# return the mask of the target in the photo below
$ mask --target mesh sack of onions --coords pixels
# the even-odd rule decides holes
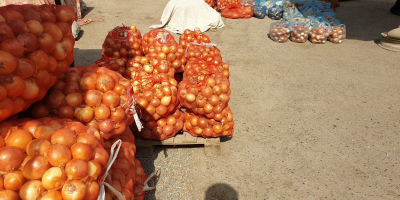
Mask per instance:
[[[251,6],[241,6],[237,4],[232,4],[228,5],[224,8],[221,11],[221,16],[225,17],[226,18],[230,18],[234,19],[241,18],[251,18],[253,15],[253,11]]]
[[[177,72],[182,72],[184,67],[186,63],[185,51],[183,47],[179,45],[174,41],[173,42],[161,38],[156,40],[148,46],[148,50],[145,56],[152,60],[165,61],[169,62],[173,69]]]
[[[171,63],[166,60],[159,60],[155,58],[149,58],[145,56],[137,56],[133,59],[128,60],[126,67],[126,73],[125,77],[129,79],[135,79],[139,76],[144,77],[149,77],[155,75],[165,75],[166,77],[173,78],[175,73],[175,71],[173,67],[172,69]]]
[[[192,62],[190,62],[185,66],[185,70],[184,75],[187,76],[192,76],[199,73],[203,70],[208,70],[208,69],[222,73],[229,81],[230,72],[229,71],[229,66],[228,64],[223,62],[221,58],[217,56],[206,56],[198,59]]]
[[[186,111],[184,115],[184,121],[185,119],[183,130],[187,132],[196,137],[200,136],[206,138],[213,137],[228,136],[232,136],[234,131],[234,125],[233,116],[229,106],[228,106],[220,114],[216,114],[213,119],[207,118],[206,116],[198,115],[190,111]]]
[[[128,27],[123,26],[122,28],[118,26],[109,32],[102,46],[103,52],[102,50],[102,55],[104,56],[116,58],[134,58],[132,57],[143,55],[142,48],[141,50],[142,39],[140,31],[134,26]]]
[[[107,173],[105,174],[104,181],[113,187],[118,193],[114,192],[108,188],[106,188],[105,193],[105,199],[118,199],[118,195],[124,197],[124,199],[129,200],[134,199],[134,188],[136,181],[135,165],[135,161],[136,147],[134,143],[135,139],[132,133],[128,127],[122,134],[117,137],[113,139],[105,140],[104,147],[112,158],[114,155],[116,159],[111,163],[111,167]],[[112,145],[114,144],[120,146],[119,151],[116,151],[117,149],[112,153]]]
[[[108,162],[109,155],[103,147],[103,140],[100,136],[98,131],[79,122],[63,119],[42,118],[36,120],[32,119],[14,120],[8,120],[0,123],[0,199],[9,200],[13,200],[20,199],[25,200],[40,199],[44,200],[67,199],[72,199],[76,200],[85,199],[97,199],[99,192],[100,186],[97,179]]]
[[[222,112],[228,105],[230,92],[230,84],[227,78],[221,73],[217,71],[210,67],[211,68],[200,70],[202,71],[192,74],[191,75],[191,71],[197,72],[196,69],[185,71],[183,80],[179,83],[178,96],[179,101],[181,106],[186,108],[197,114],[205,115],[209,118],[213,118],[214,115]]]
[[[102,57],[93,63],[92,65],[96,65],[100,67],[105,67],[111,70],[115,71],[119,73],[123,76],[125,76],[126,72],[126,68],[127,58],[116,58],[106,57]]]
[[[217,9],[219,9],[219,10],[224,8],[229,5],[234,4],[240,5],[238,4],[240,4],[242,0],[218,0],[217,5]]]
[[[168,117],[171,113],[175,112],[179,104],[177,96],[178,90],[177,92],[176,80],[172,78],[166,79],[161,76],[143,77],[139,76],[132,80],[132,87],[136,103],[136,109],[139,116],[141,120],[146,121],[152,121],[157,120],[164,117]]]
[[[205,43],[211,43],[210,38],[206,35],[201,32],[199,28],[195,28],[195,30],[193,31],[186,29],[179,39],[179,44],[183,46],[184,50],[185,49],[196,44],[199,45]]]
[[[75,18],[75,13],[73,9],[67,6],[32,6],[28,5],[24,6],[13,6],[0,7],[0,111],[0,121],[5,119],[28,108],[31,104],[43,98],[49,88],[55,84],[57,80],[71,64],[73,61],[73,50],[75,42],[71,30],[71,25]]]
[[[131,129],[133,130],[134,135],[140,138],[149,139],[160,140],[164,140],[168,138],[173,137],[183,128],[183,116],[184,118],[182,111],[178,110],[177,110],[172,114],[171,114],[167,117],[152,121],[142,121],[144,128],[140,131],[139,132],[134,124],[131,125]]]
[[[165,43],[178,45],[171,33],[166,30],[162,29],[154,29],[145,34],[143,36],[142,46],[144,54],[147,54],[149,51],[149,46],[155,41],[162,39],[162,41]]]
[[[129,110],[133,107],[134,102],[131,88],[130,81],[124,78],[118,73],[103,67],[92,66],[80,66],[68,69],[55,85],[50,89],[44,100],[33,105],[29,110],[31,114],[34,118],[42,117],[50,115],[61,118],[72,119],[78,121],[95,128],[100,131],[101,136],[106,139],[121,134],[134,120]]]
[[[218,60],[222,60],[221,54],[220,50],[215,46],[217,45],[200,44],[202,45],[193,45],[187,48],[185,53],[187,60],[187,64],[195,61],[200,58],[211,56]]]

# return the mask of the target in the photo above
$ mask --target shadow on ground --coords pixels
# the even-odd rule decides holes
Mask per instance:
[[[205,194],[205,199],[203,200],[237,200],[238,198],[238,192],[231,186],[227,184],[223,183],[218,183],[214,184],[208,188]]]
[[[102,57],[101,52],[102,54],[102,49],[84,49],[74,48],[74,62],[75,66],[87,66],[91,64]]]
[[[394,4],[396,0],[384,0],[380,1],[366,0],[353,0],[349,1],[340,2],[340,7],[336,10],[337,16],[341,23],[346,24],[347,34],[347,39],[352,39],[366,41],[373,41],[381,38],[381,33],[397,28],[400,24],[400,16],[392,15],[389,10]]]

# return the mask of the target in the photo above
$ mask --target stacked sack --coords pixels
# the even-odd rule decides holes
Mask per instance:
[[[183,80],[179,83],[178,98],[182,107],[186,108],[184,116],[185,121],[183,130],[188,132],[194,136],[209,137],[232,136],[234,123],[231,110],[228,105],[229,101],[229,96],[231,92],[229,78],[229,65],[223,62],[219,49],[215,45],[204,44],[200,45],[194,45],[187,48],[187,55],[188,62],[184,69]]]
[[[142,37],[140,31],[134,26],[127,27],[123,26],[121,27],[117,26],[107,34],[106,38],[102,46],[102,58],[94,62],[93,64],[101,67],[105,67],[112,70],[117,72],[124,76],[125,74],[125,66],[128,59],[143,55],[143,51],[141,47],[142,43]]]
[[[58,6],[46,5],[40,6],[26,5],[20,6],[11,5],[0,8],[0,121],[5,119],[28,108],[33,103],[43,98],[49,88],[55,84],[58,79],[73,62],[73,49],[75,41],[72,35],[71,27],[72,23],[75,19],[75,13],[73,9],[67,6]]]
[[[156,29],[146,33],[143,37],[143,50],[146,56],[138,56],[128,61],[127,68],[127,73],[126,77],[131,80],[134,97],[137,104],[136,109],[143,125],[143,129],[134,125],[131,128],[136,136],[141,138],[150,139],[163,140],[175,136],[177,132],[181,130],[183,126],[183,113],[178,110],[179,102],[177,96],[177,82],[174,78],[175,72],[183,71],[183,67],[186,63],[186,59],[184,55],[184,50],[182,46],[177,44],[175,40],[169,32],[162,29]]]
[[[64,119],[41,118],[36,120],[29,119],[19,120],[10,120],[0,123],[0,171],[0,200],[15,200],[20,199],[24,200],[39,199],[45,200],[64,199],[75,199],[73,200],[85,199],[96,200],[100,191],[100,185],[97,180],[101,173],[105,169],[110,156],[103,147],[104,142],[98,131],[75,121]]]

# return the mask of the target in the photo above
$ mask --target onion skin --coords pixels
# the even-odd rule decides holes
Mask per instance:
[[[0,148],[0,163],[2,163],[0,166],[0,171],[11,172],[15,169],[17,169],[21,163],[23,159],[23,156],[21,150],[16,147],[11,146],[8,146]]]

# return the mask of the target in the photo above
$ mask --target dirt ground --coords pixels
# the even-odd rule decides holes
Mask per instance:
[[[226,27],[207,33],[221,50],[224,61],[230,65],[232,91],[230,105],[234,115],[235,125],[234,138],[222,142],[222,152],[220,156],[206,157],[202,147],[171,147],[157,148],[152,157],[138,156],[148,174],[160,167],[161,173],[156,190],[147,193],[146,199],[168,200],[173,199],[201,200],[207,199],[400,199],[399,133],[400,129],[399,111],[400,65],[400,53],[383,50],[376,45],[381,33],[396,28],[400,23],[400,17],[388,13],[395,0],[355,0],[342,2],[337,11],[337,18],[347,26],[347,39],[341,46],[329,43],[323,45],[286,43],[278,44],[267,38],[271,19],[223,19]],[[83,33],[77,42],[75,52],[75,65],[88,65],[100,57],[102,44],[108,31],[119,24],[136,25],[143,34],[149,31],[149,25],[158,24],[163,10],[168,0],[149,1],[145,0],[122,0],[104,1],[86,0],[89,10],[85,16],[97,22],[82,27]]]

